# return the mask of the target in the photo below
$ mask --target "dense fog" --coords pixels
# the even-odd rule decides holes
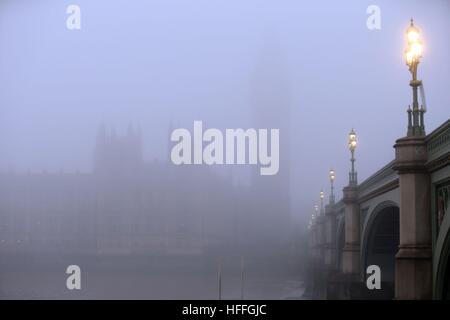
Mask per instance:
[[[366,24],[368,3],[359,1],[273,1],[246,0],[58,1],[1,0],[0,11],[0,298],[78,298],[217,299],[285,299],[301,297],[306,249],[305,231],[314,206],[319,204],[319,191],[324,190],[327,203],[329,190],[328,172],[332,167],[336,173],[336,199],[340,200],[342,187],[348,183],[349,157],[346,138],[353,127],[358,134],[356,165],[361,182],[394,158],[393,143],[406,132],[406,109],[410,100],[409,75],[403,59],[404,32],[412,15],[422,27],[426,42],[421,74],[426,92],[428,133],[449,117],[448,77],[450,73],[449,2],[437,0],[432,6],[423,1],[377,1],[381,11],[381,30],[369,30]],[[250,160],[251,139],[245,140],[245,164],[239,164],[239,145],[227,150],[226,131],[254,129],[256,139],[262,141],[261,129],[267,129],[271,144],[266,155],[279,158],[276,174],[262,175],[261,142],[253,164]],[[209,129],[224,138],[211,156],[223,151],[223,164],[195,163],[195,144],[204,152],[209,143],[203,134]],[[192,164],[175,164],[172,149],[178,144],[172,133],[181,128],[190,133]],[[81,266],[83,289],[75,291],[66,290],[67,265]],[[75,3],[81,10],[81,29],[71,30],[67,26],[67,7]],[[203,131],[197,142],[193,122],[202,121]],[[270,129],[279,131],[277,153]],[[228,164],[226,158],[231,149],[236,153]]]

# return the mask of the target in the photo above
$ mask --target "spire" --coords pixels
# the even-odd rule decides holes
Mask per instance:
[[[134,131],[133,126],[130,122],[128,125],[127,133],[128,137],[133,137],[134,135]]]
[[[106,127],[104,123],[101,123],[99,127],[98,126],[97,135],[97,145],[103,143],[105,141],[106,135]]]
[[[116,130],[114,125],[113,127],[112,125],[110,136],[111,140],[116,140],[117,136]]]

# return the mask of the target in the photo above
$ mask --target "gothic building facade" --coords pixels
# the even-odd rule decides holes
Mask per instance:
[[[278,202],[281,193],[288,191],[280,189],[275,193],[259,195],[256,187],[233,184],[232,178],[221,175],[208,166],[176,166],[168,162],[154,161],[148,162],[143,159],[141,132],[130,127],[124,136],[103,127],[98,132],[94,155],[92,172],[86,173],[11,173],[2,173],[0,179],[0,254],[44,254],[59,253],[74,254],[119,255],[162,254],[166,255],[201,254],[222,250],[251,249],[269,236],[263,226],[268,224],[266,217],[272,215],[273,221],[289,216],[285,205]],[[270,208],[261,206],[254,200],[262,197],[269,203],[273,200]],[[272,225],[271,233],[280,235],[286,233]]]

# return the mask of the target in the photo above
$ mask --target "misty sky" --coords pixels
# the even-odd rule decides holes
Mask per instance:
[[[101,123],[122,133],[126,132],[128,124],[139,125],[143,131],[145,159],[167,159],[170,124],[192,130],[193,120],[203,120],[204,126],[221,128],[252,127],[257,113],[258,75],[267,70],[281,69],[272,80],[264,79],[265,83],[283,84],[284,92],[277,90],[281,103],[289,105],[290,132],[281,130],[280,135],[289,135],[289,148],[280,150],[280,157],[290,157],[294,214],[310,214],[321,188],[328,192],[328,171],[332,165],[336,169],[338,195],[348,180],[349,154],[347,147],[347,134],[353,126],[358,134],[359,144],[356,155],[360,182],[394,158],[394,141],[406,133],[406,107],[411,101],[410,75],[403,59],[405,44],[404,33],[412,16],[421,29],[425,45],[424,57],[419,67],[419,79],[423,80],[427,98],[426,131],[430,132],[450,117],[450,99],[448,79],[450,75],[450,1],[341,1],[209,0],[136,0],[132,1],[88,0],[0,0],[0,171],[90,171],[96,132]],[[70,32],[66,27],[66,6],[77,3],[82,9],[82,30]],[[366,9],[371,3],[381,7],[381,30],[368,30]]]

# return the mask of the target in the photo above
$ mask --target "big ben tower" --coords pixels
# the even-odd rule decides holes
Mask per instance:
[[[250,104],[253,111],[253,121],[255,129],[279,129],[280,142],[279,147],[279,170],[277,174],[272,176],[261,176],[256,168],[252,175],[252,184],[256,199],[253,221],[260,221],[264,239],[271,239],[276,242],[283,241],[283,236],[287,234],[290,216],[290,198],[289,194],[290,184],[290,116],[291,112],[290,85],[287,72],[287,68],[284,64],[280,44],[276,41],[266,41],[256,62],[254,71],[250,78]]]

